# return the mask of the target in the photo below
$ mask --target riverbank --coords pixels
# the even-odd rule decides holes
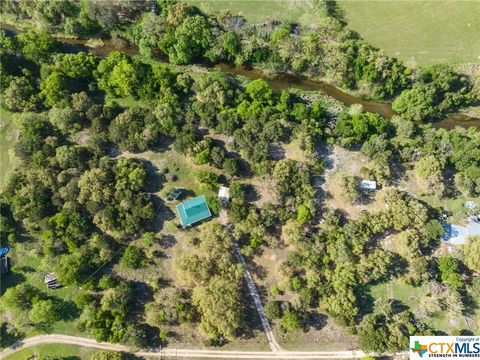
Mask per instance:
[[[395,115],[391,103],[383,103],[363,99],[333,85],[329,83],[319,80],[314,80],[299,76],[285,74],[274,77],[267,76],[261,69],[253,68],[249,68],[223,63],[219,63],[212,66],[226,73],[234,75],[240,75],[252,79],[263,79],[275,90],[279,90],[293,88],[309,91],[320,91],[348,106],[356,104],[362,105],[363,111],[368,112],[376,113],[388,119]],[[62,43],[66,52],[89,52],[100,57],[105,57],[114,51],[120,51],[133,56],[140,55],[138,47],[129,43],[125,40],[121,39],[103,39],[94,43],[91,40],[56,37],[56,39]],[[455,113],[449,115],[438,121],[432,123],[433,127],[438,128],[451,129],[457,126],[465,128],[472,127],[480,128],[480,118],[475,118],[459,113]],[[0,28],[8,33],[8,35],[13,36],[22,31],[14,26],[0,22]],[[156,54],[155,61],[168,62],[163,55]]]

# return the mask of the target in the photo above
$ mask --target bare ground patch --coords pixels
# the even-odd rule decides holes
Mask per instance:
[[[252,198],[252,203],[259,207],[266,203],[278,204],[279,200],[277,195],[274,190],[275,188],[275,182],[270,178],[260,178],[255,178],[243,180],[239,181],[244,184],[252,186],[253,188],[249,190],[250,194],[246,195]]]
[[[300,148],[300,145],[298,140],[293,140],[293,141],[287,144],[283,144],[284,154],[285,152],[285,158],[301,162],[305,162],[307,159],[307,155],[306,157],[305,151]]]
[[[308,320],[308,324],[306,328],[286,335],[281,329],[277,320],[272,324],[273,330],[277,339],[285,350],[306,350],[326,351],[341,350],[351,350],[358,349],[358,343],[355,336],[348,334],[347,330],[335,324],[333,320],[329,318],[323,313],[312,312]]]
[[[358,151],[352,151],[333,145],[331,153],[327,155],[327,169],[325,172],[325,181],[321,187],[324,193],[324,204],[326,208],[335,209],[339,209],[345,212],[349,217],[354,219],[358,217],[362,211],[367,211],[372,212],[381,210],[385,208],[384,204],[381,200],[381,195],[385,190],[380,190],[372,192],[369,196],[363,196],[363,200],[355,204],[351,204],[344,200],[344,191],[341,185],[343,176],[356,176],[361,178],[360,171],[363,167],[369,165],[369,161]]]

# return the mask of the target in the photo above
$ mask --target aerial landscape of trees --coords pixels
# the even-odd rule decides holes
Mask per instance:
[[[33,263],[11,269],[22,276],[7,282],[1,296],[1,311],[10,311],[11,325],[19,331],[51,331],[57,322],[74,321],[77,330],[101,341],[125,344],[135,349],[176,340],[181,329],[195,329],[207,346],[217,346],[248,336],[250,303],[243,282],[244,268],[233,254],[234,242],[250,264],[267,249],[285,249],[286,257],[275,266],[279,281],[262,295],[268,319],[277,323],[282,334],[306,333],[312,313],[320,310],[357,337],[361,349],[378,354],[406,349],[409,335],[441,334],[426,318],[444,311],[450,316],[473,316],[480,288],[478,279],[480,238],[473,235],[456,253],[444,253],[439,242],[444,233],[442,199],[480,196],[480,132],[474,128],[439,129],[417,122],[434,120],[451,111],[470,104],[477,95],[469,78],[444,65],[413,70],[368,44],[341,24],[325,7],[323,16],[332,20],[320,29],[298,29],[289,23],[268,23],[257,27],[235,26],[234,15],[208,15],[182,2],[158,1],[154,12],[143,2],[62,1],[5,1],[3,12],[42,22],[55,33],[85,38],[100,34],[138,45],[140,56],[113,50],[103,58],[83,51],[69,51],[47,32],[31,30],[13,35],[0,31],[2,86],[1,106],[13,112],[18,135],[14,150],[18,163],[1,192],[1,241]],[[329,166],[323,154],[334,146],[368,158],[361,170],[364,178],[375,180],[383,189],[380,208],[353,216],[326,206],[320,185]],[[197,64],[209,65],[222,62],[253,66],[274,74],[291,73],[316,79],[325,78],[369,99],[392,100],[396,115],[389,120],[376,113],[357,111],[320,95],[294,90],[275,90],[263,79],[251,80]],[[215,196],[221,183],[230,187],[227,228],[215,219],[185,231],[175,224],[170,204],[160,194],[167,186],[177,187],[176,178],[182,171],[188,173],[187,195],[207,193],[208,204],[215,218],[223,207]],[[371,294],[372,287],[396,281],[426,292],[439,301],[437,306],[423,297],[416,308]],[[370,199],[359,187],[359,177],[348,174],[339,182],[344,202],[354,207]],[[27,275],[37,266],[55,272],[66,293],[46,291],[39,275]],[[268,180],[271,199],[259,203],[251,186],[259,179]],[[397,184],[410,172],[421,198]],[[168,234],[184,247],[172,255],[164,244]],[[296,143],[302,156],[286,156],[284,147]],[[180,170],[167,156],[180,158],[192,167]],[[382,245],[385,238],[395,238],[395,251]],[[168,57],[169,64],[156,59],[159,50]],[[153,164],[149,153],[166,161]],[[331,36],[331,49],[320,40]],[[95,358],[114,358],[98,354]]]

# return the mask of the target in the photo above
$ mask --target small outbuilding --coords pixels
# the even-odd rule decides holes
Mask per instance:
[[[228,203],[229,199],[229,188],[227,187],[222,186],[219,190],[218,195],[219,200],[221,201],[223,205],[226,205]]]
[[[360,188],[361,190],[365,190],[369,191],[376,190],[377,186],[377,185],[376,181],[372,180],[362,180],[360,183]]]
[[[60,287],[61,285],[58,283],[56,275],[53,273],[47,273],[44,278],[44,282],[48,289],[56,289]]]
[[[168,201],[172,201],[176,200],[182,195],[183,191],[182,189],[175,187],[168,195],[166,199]]]
[[[212,215],[208,206],[204,195],[200,195],[202,196],[195,197],[177,205],[176,206],[177,212],[180,218],[180,221],[183,228],[194,224],[211,217]]]

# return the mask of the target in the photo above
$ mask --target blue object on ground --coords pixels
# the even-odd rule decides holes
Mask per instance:
[[[4,256],[5,255],[9,252],[10,248],[8,247],[1,247],[0,250],[0,257]]]

